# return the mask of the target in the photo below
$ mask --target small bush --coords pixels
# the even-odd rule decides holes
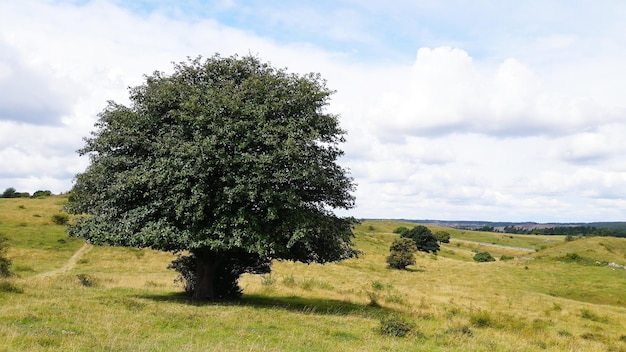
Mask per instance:
[[[12,271],[11,270],[11,260],[6,257],[7,245],[7,241],[8,241],[5,237],[1,236],[0,237],[0,277],[9,277],[13,275]]]
[[[505,261],[514,259],[514,257],[512,256],[504,255],[503,254],[500,258],[501,261]]]
[[[66,225],[69,221],[69,215],[66,213],[57,213],[52,216],[52,220],[55,224],[60,225]]]
[[[481,262],[491,262],[495,261],[495,259],[490,253],[486,252],[478,252],[473,258],[474,261]]]
[[[414,324],[401,317],[397,316],[392,316],[390,317],[382,318],[380,322],[379,332],[384,335],[387,335],[397,337],[404,337],[411,333],[415,326]]]
[[[583,260],[583,257],[576,253],[567,253],[565,256],[561,257],[564,261],[579,262]]]
[[[437,239],[432,233],[430,229],[423,225],[418,225],[400,235],[402,236],[400,237],[412,239],[415,243],[418,250],[423,252],[436,254],[440,249],[439,243]]]
[[[409,231],[409,229],[403,226],[402,226],[393,230],[393,233],[398,234],[404,234]]]
[[[433,233],[433,236],[441,243],[450,243],[450,241],[451,235],[447,232],[442,230],[438,230]]]
[[[582,265],[598,265],[595,260],[588,258],[582,256],[577,253],[567,253],[566,255],[559,257],[555,258],[556,260],[567,263],[574,263]]]
[[[415,264],[415,258],[414,254],[417,250],[416,244],[412,239],[406,238],[396,238],[393,242],[390,248],[390,255],[386,259],[387,264],[388,262],[389,267],[396,269],[405,269],[409,265]]]
[[[44,198],[52,195],[52,192],[48,190],[39,190],[35,192],[34,193],[31,197],[34,198]]]

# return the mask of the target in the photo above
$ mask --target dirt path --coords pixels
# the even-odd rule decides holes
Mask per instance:
[[[472,244],[484,246],[489,246],[507,249],[509,249],[528,252],[532,252],[532,253],[536,252],[536,250],[527,248],[520,247],[516,247],[501,245],[488,243],[471,241],[465,240],[455,239],[451,239],[451,241],[455,241],[460,242]]]
[[[89,244],[85,243],[78,251],[73,254],[71,258],[60,268],[50,271],[42,273],[34,277],[37,278],[44,278],[53,276],[59,274],[64,273],[72,269],[76,264],[87,252],[93,248],[93,246]]]

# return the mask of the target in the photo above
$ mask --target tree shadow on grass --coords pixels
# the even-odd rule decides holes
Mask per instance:
[[[389,315],[391,313],[398,313],[394,309],[377,305],[373,305],[359,304],[351,302],[331,299],[315,298],[310,298],[295,296],[274,296],[262,294],[244,294],[242,298],[237,300],[199,301],[190,301],[184,293],[167,293],[165,294],[148,294],[136,295],[137,298],[149,299],[157,301],[183,304],[194,306],[239,306],[260,308],[267,309],[279,309],[307,314],[332,315],[336,315],[340,316],[351,315],[366,317],[377,317]]]

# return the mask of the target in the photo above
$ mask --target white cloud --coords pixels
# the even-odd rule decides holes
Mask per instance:
[[[343,164],[350,168],[357,184],[357,207],[351,215],[362,217],[559,221],[624,219],[626,192],[626,166],[620,161],[626,149],[626,110],[621,93],[626,89],[625,51],[619,7],[608,12],[606,3],[593,8],[607,20],[600,23],[585,4],[574,2],[560,20],[564,4],[556,1],[539,13],[531,4],[482,4],[450,10],[449,3],[396,2],[396,6],[370,1],[342,1],[327,11],[318,4],[300,5],[285,3],[263,6],[272,16],[253,15],[258,4],[222,1],[208,8],[200,3],[157,2],[153,9],[118,1],[41,1],[0,2],[0,112],[10,107],[20,114],[0,116],[0,158],[6,166],[0,172],[0,186],[31,192],[41,188],[67,192],[74,174],[84,169],[88,161],[75,154],[109,98],[125,104],[128,100],[127,87],[142,83],[142,76],[155,70],[170,71],[172,61],[220,52],[223,56],[252,53],[292,72],[320,72],[331,89],[337,89],[329,110],[341,114],[341,124],[348,132]],[[219,20],[220,12],[234,17],[267,22],[236,27],[237,20]],[[412,59],[401,56],[407,51],[418,52]],[[587,26],[579,27],[575,19],[580,17]],[[290,29],[299,31],[293,38]]]
[[[59,124],[63,116],[69,113],[73,100],[70,94],[73,88],[67,81],[54,77],[53,72],[46,68],[27,64],[23,58],[17,53],[15,49],[0,39],[0,92],[0,120],[9,121],[22,121],[37,124],[47,124],[52,125]]]
[[[506,59],[495,70],[477,65],[464,50],[446,47],[432,49],[424,48],[419,50],[408,79],[408,89],[389,93],[381,100],[375,116],[369,117],[379,123],[378,127],[393,134],[400,132],[417,135],[467,132],[506,136],[559,135],[594,129],[599,125],[613,122],[622,118],[615,110],[600,105],[586,97],[557,97],[545,90],[542,80],[528,67],[514,59]],[[380,115],[389,117],[381,120]]]

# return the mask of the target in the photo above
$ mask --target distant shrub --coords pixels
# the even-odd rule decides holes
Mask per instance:
[[[1,236],[0,237],[0,277],[8,277],[13,275],[12,271],[11,270],[11,260],[6,257],[7,245],[7,241],[8,241],[5,237]]]
[[[389,267],[396,269],[405,269],[409,265],[415,264],[415,258],[414,253],[418,250],[413,240],[408,238],[396,238],[393,242],[390,248],[390,255],[386,259],[387,264],[388,262]]]
[[[569,234],[565,237],[565,241],[568,242],[570,242],[575,240],[578,239],[574,236],[570,234]]]
[[[490,253],[486,252],[478,252],[473,258],[474,261],[481,262],[491,262],[495,261],[495,259]]]
[[[387,317],[381,319],[380,323],[379,332],[384,335],[387,335],[397,337],[404,337],[411,333],[415,326],[414,324],[401,317],[397,316],[393,316]]]
[[[401,237],[408,238],[412,239],[416,244],[417,250],[425,252],[434,254],[438,252],[440,248],[438,241],[432,233],[430,229],[423,225],[417,225],[411,229],[401,235]]]
[[[593,265],[598,264],[593,259],[587,258],[582,256],[577,253],[568,253],[563,256],[555,258],[556,260],[568,263],[575,263],[585,265]]]
[[[15,188],[11,187],[5,190],[0,196],[0,198],[21,198],[19,197],[26,198],[31,196],[28,192],[17,192]]]
[[[55,224],[60,225],[66,225],[69,221],[69,215],[66,213],[57,213],[52,216],[52,220]]]
[[[504,255],[503,254],[500,258],[501,261],[505,261],[514,259],[514,257],[512,256]]]
[[[52,195],[52,192],[48,190],[39,190],[35,192],[34,192],[32,196],[30,197],[35,198],[42,198],[47,197]]]
[[[369,225],[368,228],[369,231],[374,231],[375,229],[375,227],[371,225]]]
[[[451,234],[446,231],[440,230],[434,232],[433,235],[440,243],[448,243],[450,242]]]
[[[0,197],[1,198],[14,198],[19,197],[19,193],[17,193],[15,188],[11,187],[9,187],[4,191]]]
[[[393,230],[393,233],[397,234],[401,234],[401,235],[409,231],[410,230],[406,227],[402,226]]]

